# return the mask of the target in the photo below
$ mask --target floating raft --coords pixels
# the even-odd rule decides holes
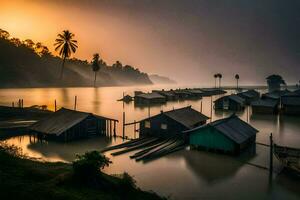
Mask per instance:
[[[158,158],[160,157],[179,150],[183,149],[186,145],[182,138],[177,137],[173,137],[171,138],[145,138],[137,139],[117,145],[105,148],[100,152],[103,152],[121,149],[122,150],[116,151],[111,153],[111,155],[115,156],[119,155],[133,151],[140,150],[129,157],[132,159],[134,159],[137,161],[147,161]]]

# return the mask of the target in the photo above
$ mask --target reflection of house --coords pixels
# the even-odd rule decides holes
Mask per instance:
[[[281,108],[283,113],[286,114],[296,115],[300,115],[300,96],[298,95],[286,95],[281,97]]]
[[[140,135],[143,136],[147,135],[156,136],[165,136],[167,137],[173,135],[180,135],[183,131],[188,130],[201,125],[205,124],[208,117],[197,111],[188,106],[183,108],[171,110],[166,112],[162,112],[159,114],[146,119],[140,121]]]
[[[193,147],[197,147],[206,149],[219,150],[223,152],[237,153],[255,143],[257,130],[250,125],[245,122],[235,115],[230,116],[230,117],[218,120],[210,123],[185,132],[185,133],[189,133],[190,137],[189,138],[190,145]]]
[[[237,95],[233,94],[232,95],[224,96],[220,98],[215,101],[214,100],[215,105],[215,109],[230,110],[238,111],[239,110],[243,110],[245,107],[245,100]]]
[[[251,103],[252,111],[252,113],[257,114],[276,114],[278,111],[278,102],[277,100],[267,99],[260,99]]]
[[[47,139],[53,139],[61,141],[68,141],[95,135],[107,134],[108,130],[108,125],[112,129],[111,122],[114,122],[114,132],[117,120],[111,119],[104,117],[99,116],[89,113],[76,111],[63,108],[55,112],[48,117],[33,124],[29,129],[33,132],[37,133],[40,136]]]
[[[136,95],[135,95],[134,99],[135,103],[142,104],[151,104],[162,103],[166,102],[166,98],[163,96],[155,92],[151,92],[153,93],[144,93]]]
[[[245,98],[245,103],[249,105],[252,101],[258,100],[260,97],[260,96],[259,92],[258,92],[254,90],[249,90],[247,91],[238,93],[237,95],[243,98],[244,100]]]

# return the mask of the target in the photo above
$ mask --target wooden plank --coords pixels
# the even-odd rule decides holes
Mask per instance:
[[[152,138],[138,138],[140,139],[135,139],[121,144],[108,147],[105,148],[100,151],[103,152],[104,152],[120,148],[122,148],[135,145],[138,143],[151,139]]]
[[[114,156],[126,153],[132,151],[145,147],[146,147],[154,143],[159,141],[160,140],[156,138],[151,140],[150,140],[140,144],[138,144],[135,146],[128,148],[127,148],[123,150],[112,153],[110,154]]]

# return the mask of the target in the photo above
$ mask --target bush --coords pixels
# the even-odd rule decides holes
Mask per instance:
[[[79,155],[75,156],[77,157],[75,161],[73,161],[73,168],[75,177],[76,177],[82,180],[87,181],[94,179],[100,175],[101,173],[101,169],[102,169],[106,166],[110,166],[108,165],[112,162],[106,156],[97,151],[89,151],[91,152],[87,152],[83,155]]]
[[[126,172],[125,171],[122,175],[120,184],[123,191],[124,189],[125,191],[127,190],[136,189],[136,182],[132,176],[131,176]]]

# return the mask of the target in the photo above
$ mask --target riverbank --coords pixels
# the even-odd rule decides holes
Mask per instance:
[[[16,148],[6,146],[6,148],[0,147],[0,199],[68,199],[100,199],[104,200],[109,199],[132,199],[157,200],[164,199],[151,192],[146,192],[134,187],[124,190],[124,179],[115,176],[111,176],[106,174],[102,174],[103,180],[102,180],[104,187],[93,187],[93,186],[80,183],[73,178],[73,172],[71,164],[56,162],[57,163],[41,162],[29,159],[21,155]]]

